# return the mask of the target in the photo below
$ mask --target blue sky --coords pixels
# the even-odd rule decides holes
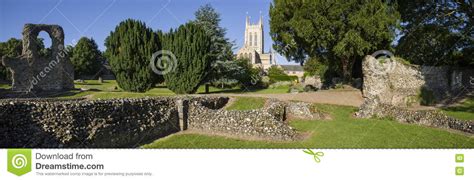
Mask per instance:
[[[65,34],[65,44],[74,44],[81,36],[91,37],[95,40],[101,50],[105,50],[104,43],[105,39],[118,23],[128,18],[139,19],[155,30],[160,29],[167,32],[170,28],[175,28],[188,21],[194,19],[194,12],[202,5],[209,3],[220,13],[222,18],[221,25],[227,29],[227,37],[231,40],[235,40],[238,49],[243,43],[243,37],[245,26],[245,17],[247,13],[251,17],[251,21],[257,22],[261,12],[264,18],[265,44],[265,51],[268,51],[272,43],[269,33],[268,12],[271,0],[133,0],[24,0],[2,0],[0,3],[0,41],[5,41],[13,37],[21,39],[22,28],[25,23],[46,24],[57,24],[63,27]],[[283,64],[288,64],[288,60],[278,55],[278,63]],[[47,33],[41,32],[40,37],[47,37]],[[50,40],[47,38],[46,45],[50,47]]]

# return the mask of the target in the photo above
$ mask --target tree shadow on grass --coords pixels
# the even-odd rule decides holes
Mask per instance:
[[[464,101],[459,105],[452,106],[441,108],[446,111],[461,112],[467,112],[474,113],[474,96],[470,96],[472,97],[467,97],[465,101]]]
[[[212,94],[229,93],[242,93],[257,92],[261,90],[264,90],[264,88],[241,88],[239,89],[228,89],[214,90],[210,90],[209,93],[201,92],[197,94]]]

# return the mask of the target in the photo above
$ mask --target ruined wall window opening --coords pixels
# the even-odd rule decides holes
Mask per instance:
[[[39,57],[50,59],[52,58],[52,39],[48,32],[44,31],[40,31],[37,38],[37,42],[36,42],[38,54],[41,56]]]

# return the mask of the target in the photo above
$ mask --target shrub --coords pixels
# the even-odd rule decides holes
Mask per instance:
[[[419,96],[420,100],[420,104],[423,105],[431,105],[435,103],[436,101],[434,94],[432,91],[423,86],[420,90]]]
[[[261,68],[257,67],[253,67],[253,65],[251,64],[249,59],[245,58],[239,58],[235,60],[244,70],[244,75],[243,73],[241,77],[239,77],[239,81],[241,85],[242,86],[252,88],[266,88],[270,83],[270,78],[266,76],[264,76],[264,72]]]
[[[292,82],[294,81],[298,81],[298,77],[296,76],[280,75],[279,76],[277,75],[273,76],[269,76],[271,84],[272,83],[273,83],[281,81],[288,81]]]
[[[295,84],[291,86],[290,87],[288,91],[288,93],[303,92],[305,91],[305,87],[301,84]]]
[[[211,63],[214,57],[209,53],[211,48],[211,38],[201,26],[196,25],[193,23],[189,23],[182,25],[174,31],[172,30],[164,39],[164,49],[172,52],[177,57],[175,70],[171,71],[164,75],[165,80],[168,88],[178,94],[186,94],[195,93],[207,75],[211,68]]]
[[[105,41],[105,45],[107,48],[105,54],[109,61],[116,78],[118,84],[123,90],[135,92],[144,92],[152,88],[154,85],[162,80],[157,74],[153,73],[149,65],[153,53],[161,49],[161,42],[157,34],[152,31],[152,29],[146,27],[145,23],[135,20],[129,19],[121,22],[110,34]]]
[[[288,87],[292,85],[292,82],[288,81],[278,81],[280,82],[276,82],[274,83],[269,85],[269,88],[273,88],[272,89],[280,87],[288,86]]]
[[[271,76],[287,76],[287,75],[282,68],[281,68],[277,66],[274,65],[272,66],[268,69],[268,75]]]

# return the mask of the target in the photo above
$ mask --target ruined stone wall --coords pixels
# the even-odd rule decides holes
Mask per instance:
[[[406,123],[410,123],[427,126],[440,128],[451,129],[473,134],[474,134],[474,120],[472,121],[459,120],[445,115],[439,111],[429,110],[410,110],[403,108],[388,105],[384,104],[379,104],[376,109],[374,109],[373,115],[376,117],[387,117],[392,118],[399,122]]]
[[[4,56],[0,62],[12,72],[12,90],[21,92],[42,91],[58,91],[62,90],[73,89],[74,85],[73,81],[74,77],[74,69],[68,58],[64,43],[64,33],[62,28],[58,25],[32,24],[25,24],[22,32],[23,36],[22,43],[23,43],[22,56],[11,58]],[[40,55],[39,51],[37,49],[37,40],[38,34],[42,31],[47,32],[50,36],[52,41],[51,50],[51,54],[44,57]]]
[[[277,101],[271,101],[262,109],[246,111],[227,111],[222,108],[228,103],[229,97],[209,97],[205,96],[193,97],[178,97],[131,99],[99,100],[68,100],[46,99],[0,100],[0,147],[31,147],[35,148],[50,147],[80,148],[95,147],[103,148],[112,147],[136,147],[173,133],[188,129],[199,130],[208,133],[221,133],[230,135],[245,136],[283,140],[289,140],[294,138],[296,133],[286,122],[285,104]]]
[[[241,111],[237,110],[224,110],[222,104],[216,106],[205,103],[208,102],[216,102],[214,101],[203,101],[195,99],[190,99],[189,102],[188,129],[199,130],[216,134],[225,134],[239,136],[253,137],[278,140],[291,140],[296,138],[296,131],[287,124],[286,119],[285,104],[275,100],[269,100],[264,108],[253,110],[245,110]]]
[[[423,89],[433,96],[434,101],[440,101],[450,96],[459,94],[467,90],[474,90],[474,69],[464,69],[442,66],[444,67],[408,65],[396,60],[392,61],[384,61],[378,60],[369,55],[363,59],[362,68],[364,77],[363,88],[363,95],[367,102],[376,97],[379,99],[380,103],[397,106],[405,107],[417,102]]]
[[[428,110],[411,110],[404,108],[415,102],[419,101],[422,88],[429,92],[437,102],[438,101],[450,96],[459,94],[463,91],[474,89],[474,85],[471,86],[470,77],[474,77],[473,71],[468,69],[456,69],[448,67],[415,66],[405,64],[397,60],[385,62],[378,60],[371,56],[366,56],[363,62],[363,69],[364,79],[363,90],[364,102],[356,114],[357,117],[365,118],[374,117],[390,117],[400,122],[417,124],[441,128],[453,129],[469,133],[474,133],[473,128],[473,121],[464,121],[449,117],[438,111]]]
[[[179,131],[177,111],[174,100],[169,98],[159,98],[157,99],[130,99],[110,100],[88,101],[62,101],[46,100],[20,101],[8,100],[0,101],[0,147],[116,147],[136,147],[142,144]]]

